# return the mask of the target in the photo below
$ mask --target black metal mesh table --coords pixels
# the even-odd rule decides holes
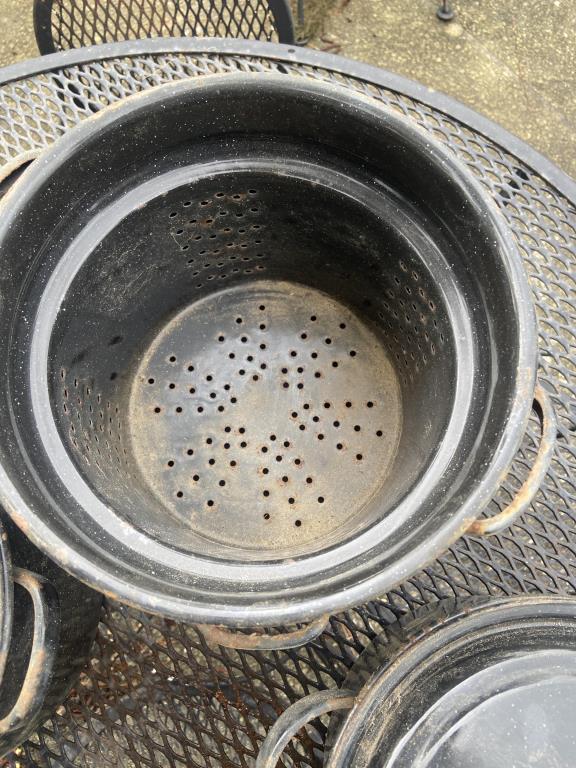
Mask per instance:
[[[399,614],[441,597],[542,593],[570,595],[576,593],[576,269],[576,183],[524,144],[461,105],[392,74],[316,52],[250,42],[161,40],[112,45],[51,56],[5,70],[0,77],[0,194],[23,167],[63,133],[93,113],[136,92],[174,80],[245,71],[327,80],[361,92],[417,123],[445,145],[474,173],[506,217],[523,255],[537,305],[541,360],[540,379],[553,397],[558,416],[558,441],[552,468],[532,507],[509,531],[485,538],[464,537],[437,561],[381,599],[332,618],[328,629],[319,639],[299,649],[282,652],[240,652],[209,645],[195,628],[150,616],[109,601],[105,606],[91,664],[64,705],[6,764],[26,766],[120,766],[128,768],[237,767],[252,766],[265,731],[287,704],[316,689],[338,685],[366,643]],[[507,480],[490,506],[489,514],[503,508],[524,477],[536,450],[538,429],[533,422]],[[322,765],[322,720],[284,754],[285,765],[298,767]]]

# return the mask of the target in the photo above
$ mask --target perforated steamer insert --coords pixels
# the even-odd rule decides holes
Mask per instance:
[[[439,373],[434,363],[446,345],[450,328],[430,278],[424,280],[409,250],[392,257],[386,267],[391,282],[375,313],[368,279],[355,274],[349,252],[350,242],[374,251],[382,234],[377,216],[348,201],[337,185],[343,181],[338,173],[325,170],[320,184],[307,162],[295,163],[286,177],[274,173],[274,154],[258,174],[245,167],[177,188],[141,204],[101,240],[105,263],[89,260],[70,285],[58,322],[67,324],[74,313],[65,308],[82,306],[84,318],[96,317],[109,302],[126,301],[126,321],[110,323],[97,357],[80,349],[86,337],[85,321],[75,317],[65,339],[75,345],[56,369],[54,399],[73,457],[104,494],[129,511],[135,524],[146,525],[172,543],[194,540],[196,546],[218,557],[224,544],[242,558],[275,557],[318,548],[341,536],[346,527],[366,525],[365,514],[378,503],[397,456],[403,422],[402,390]],[[150,264],[138,267],[143,251],[136,245],[122,254],[116,244],[127,243],[131,232],[143,232]],[[163,274],[170,297],[153,298]],[[382,270],[376,258],[367,268],[377,274]],[[72,248],[74,260],[84,245]],[[394,328],[401,319],[409,328]]]
[[[249,550],[288,549],[328,535],[375,494],[385,480],[396,450],[401,424],[400,390],[395,370],[378,337],[348,307],[319,292],[297,284],[262,280],[249,286],[221,292],[181,311],[159,334],[144,355],[133,384],[129,411],[135,459],[146,475],[154,494],[175,516],[208,537],[235,547],[241,541]]]
[[[534,392],[536,353],[534,317],[520,259],[506,229],[478,186],[456,162],[405,121],[361,97],[334,86],[279,76],[209,77],[150,90],[72,131],[12,187],[0,228],[0,255],[5,261],[5,297],[0,318],[12,330],[6,354],[8,391],[0,403],[0,426],[8,434],[0,456],[9,483],[0,484],[4,499],[29,526],[36,541],[80,577],[144,608],[193,621],[249,627],[305,622],[385,590],[427,562],[470,526],[493,495],[521,440]],[[532,484],[514,513],[529,501],[550,457],[553,420],[544,405],[547,436]],[[64,212],[55,227],[52,210]]]

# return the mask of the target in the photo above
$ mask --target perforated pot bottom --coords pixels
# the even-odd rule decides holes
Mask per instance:
[[[133,451],[142,476],[157,499],[170,514],[210,541],[259,553],[313,544],[324,546],[327,537],[356,515],[362,523],[362,509],[384,484],[398,445],[402,420],[400,390],[393,366],[377,336],[345,306],[317,291],[293,283],[262,281],[214,294],[180,312],[155,337],[140,362],[131,391],[129,416]]]

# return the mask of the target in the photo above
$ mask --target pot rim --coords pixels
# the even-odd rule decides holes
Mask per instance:
[[[154,589],[155,584],[163,584],[147,572],[138,585],[125,578],[139,573],[128,564],[121,571],[121,563],[91,540],[89,555],[72,546],[26,504],[4,468],[0,464],[0,499],[15,521],[36,545],[72,574],[108,595],[143,609],[180,619],[234,626],[278,625],[304,621],[356,605],[385,592],[433,560],[461,536],[481,513],[503,480],[521,442],[531,405],[536,373],[536,323],[530,290],[519,253],[499,211],[467,169],[423,130],[404,117],[397,115],[367,96],[345,91],[342,87],[288,78],[283,74],[211,74],[200,79],[159,86],[131,97],[88,118],[52,145],[15,183],[0,204],[3,215],[0,225],[0,242],[4,239],[21,206],[31,199],[49,175],[57,171],[72,150],[78,149],[93,136],[94,131],[108,127],[140,108],[160,103],[166,98],[213,87],[215,83],[232,87],[259,87],[278,86],[296,95],[304,93],[350,102],[420,142],[424,141],[436,163],[440,163],[466,187],[470,199],[484,212],[498,242],[518,321],[518,363],[507,427],[493,453],[493,458],[472,492],[454,515],[431,536],[381,571],[365,561],[364,568],[372,567],[373,573],[360,573],[349,587],[350,573],[324,578],[329,583],[330,593],[314,597],[309,586],[305,595],[292,593],[287,597],[269,599],[264,595],[251,603],[207,603]],[[356,551],[349,561],[359,556]]]

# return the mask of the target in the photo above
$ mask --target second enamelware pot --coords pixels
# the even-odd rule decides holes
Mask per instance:
[[[328,690],[309,695],[286,710],[272,727],[261,749],[255,768],[273,768],[292,735],[313,718],[330,711],[341,710],[330,719],[324,762],[325,768],[565,768],[576,766],[576,600],[553,597],[521,597],[485,601],[443,602],[386,630],[362,653],[338,691]]]
[[[89,652],[99,621],[102,596],[67,574],[33,546],[0,509],[0,758],[23,742],[56,708],[65,698],[89,658]]]

